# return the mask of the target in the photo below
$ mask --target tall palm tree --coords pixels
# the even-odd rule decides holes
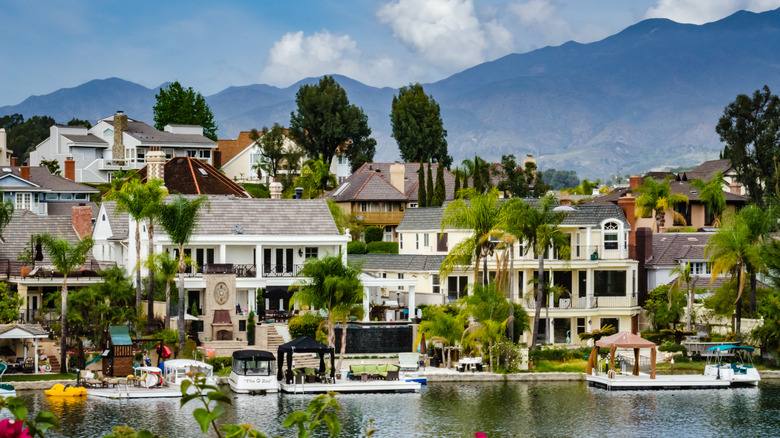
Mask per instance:
[[[338,321],[342,322],[342,352],[336,369],[340,369],[345,350],[347,324],[349,317],[358,311],[357,306],[362,304],[364,295],[362,283],[359,279],[361,271],[359,266],[345,265],[340,257],[329,255],[321,259],[308,259],[299,273],[301,279],[297,281],[298,291],[293,294],[292,302],[315,309],[327,311],[328,345],[335,348],[335,325]]]
[[[93,240],[89,237],[85,237],[79,243],[71,244],[68,240],[61,238],[55,238],[48,234],[44,234],[40,236],[42,244],[48,253],[52,263],[63,276],[63,281],[61,291],[61,337],[60,341],[61,355],[60,361],[61,367],[60,373],[67,373],[67,338],[68,334],[67,325],[67,305],[68,291],[67,280],[69,275],[79,267],[83,266],[93,245]]]
[[[488,345],[490,371],[493,371],[493,360],[492,347],[494,343],[500,341],[504,335],[507,327],[511,322],[513,307],[497,287],[495,282],[486,286],[476,285],[472,294],[461,299],[465,306],[465,312],[474,319],[474,323],[466,329],[464,335],[470,334]]]
[[[155,271],[161,275],[166,281],[166,288],[165,292],[166,300],[164,328],[167,328],[171,317],[170,312],[171,303],[170,299],[171,283],[175,278],[179,270],[179,260],[172,258],[168,252],[161,252],[163,253],[152,255],[147,261],[147,268],[151,271]],[[192,265],[192,259],[185,256],[185,263],[188,267]]]
[[[544,256],[546,251],[551,248],[557,249],[560,258],[568,259],[570,254],[570,245],[568,237],[558,228],[566,216],[566,212],[554,210],[556,204],[555,199],[551,194],[539,199],[537,208],[526,204],[516,197],[506,202],[506,217],[505,222],[508,226],[508,231],[529,244],[525,248],[525,254],[533,250],[538,260],[537,274],[539,279],[544,279]],[[536,348],[541,307],[544,299],[544,282],[540,280],[537,284],[537,296],[536,300],[531,349]]]
[[[710,180],[706,182],[700,179],[693,179],[690,184],[699,190],[699,198],[713,215],[713,226],[719,226],[721,221],[721,217],[726,207],[726,201],[723,189],[725,182],[722,172],[715,172]]]
[[[168,193],[164,186],[163,180],[159,179],[153,179],[143,184],[141,192],[142,198],[146,200],[146,204],[141,213],[141,217],[147,221],[148,243],[149,247],[148,252],[148,260],[154,260],[154,227],[156,219],[164,198]],[[148,307],[147,314],[147,327],[151,330],[154,320],[154,269],[149,269],[148,285],[147,292]]]
[[[756,250],[769,239],[770,232],[775,228],[777,213],[773,207],[767,211],[753,204],[741,209],[737,214],[740,221],[744,222],[749,232],[748,241]],[[761,266],[753,265],[749,260],[745,268],[747,273],[750,277],[750,312],[753,316],[756,311],[756,276]]]
[[[420,324],[418,331],[421,335],[425,334],[428,340],[432,342],[438,342],[442,344],[445,364],[446,369],[451,367],[451,349],[462,336],[464,329],[464,322],[458,320],[455,315],[445,312],[441,308],[437,308],[433,312],[429,319],[424,319]],[[420,339],[415,342],[418,343]]]
[[[116,208],[115,213],[118,214],[123,212],[128,213],[131,218],[135,223],[135,236],[136,264],[135,268],[136,274],[136,309],[140,312],[141,300],[141,272],[140,268],[141,254],[140,222],[144,219],[144,211],[146,207],[147,201],[142,185],[138,179],[134,178],[130,178],[124,182],[120,190],[109,192],[106,196],[106,200],[111,200],[116,201]]]
[[[179,280],[178,303],[178,316],[177,327],[179,338],[179,351],[184,352],[185,336],[185,322],[184,273],[187,266],[185,262],[184,247],[193,234],[199,218],[199,210],[208,202],[206,197],[202,196],[192,199],[185,198],[180,195],[176,195],[171,202],[161,205],[158,214],[158,221],[168,235],[172,243],[177,245],[179,258],[178,265]]]
[[[487,257],[493,254],[496,244],[494,237],[494,231],[500,222],[501,215],[499,207],[499,191],[494,188],[486,194],[478,194],[471,189],[465,191],[473,195],[468,203],[462,199],[458,199],[450,203],[445,209],[442,220],[442,230],[449,227],[473,231],[471,235],[457,244],[448,254],[441,266],[440,278],[446,278],[456,266],[471,265],[473,259],[475,261],[474,276],[474,285],[478,284],[479,264],[480,260],[484,262],[483,284],[487,284],[488,277],[487,266]]]
[[[336,186],[337,182],[335,177],[321,158],[307,160],[301,171],[301,175],[295,179],[295,185],[303,188],[304,192],[303,194],[305,198],[310,199],[317,198],[321,196],[324,190],[329,190]]]
[[[650,217],[653,212],[655,212],[656,220],[656,224],[659,229],[665,227],[665,212],[670,209],[675,216],[675,220],[684,220],[681,216],[673,210],[676,205],[689,202],[687,196],[680,194],[671,194],[671,181],[674,177],[670,174],[661,182],[649,177],[645,178],[644,184],[635,190],[641,195],[636,200],[636,217]]]
[[[745,283],[746,265],[761,266],[758,248],[751,241],[752,232],[745,221],[741,219],[740,215],[730,215],[725,218],[724,224],[710,239],[705,249],[705,253],[712,265],[712,282],[721,274],[728,273],[732,280],[737,279],[738,283],[735,316],[735,332],[739,337],[741,328],[742,298]]]
[[[670,310],[672,303],[672,297],[675,292],[680,291],[683,286],[688,298],[688,309],[686,321],[686,330],[692,330],[692,316],[694,301],[694,291],[695,280],[691,274],[691,267],[689,262],[686,262],[685,265],[678,265],[669,272],[671,276],[675,277],[674,283],[669,290],[669,303],[668,307]]]

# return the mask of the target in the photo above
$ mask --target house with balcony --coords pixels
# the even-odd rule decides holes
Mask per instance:
[[[110,181],[116,171],[142,168],[145,164],[145,155],[153,146],[161,149],[168,160],[174,157],[186,157],[195,158],[212,164],[212,149],[216,148],[216,143],[204,136],[202,127],[190,125],[167,125],[160,131],[145,123],[128,118],[121,110],[115,115],[102,119],[93,127],[53,125],[50,129],[50,136],[38,145],[30,154],[29,163],[36,165],[44,159],[57,161],[62,164],[69,160],[73,161],[75,182],[104,183]]]
[[[539,336],[539,342],[563,345],[582,345],[577,335],[609,323],[619,330],[636,331],[640,310],[638,301],[637,274],[638,262],[632,258],[634,250],[629,241],[630,224],[622,208],[616,205],[582,205],[571,208],[559,229],[568,236],[571,247],[570,259],[563,259],[554,248],[544,255],[545,279],[566,290],[558,296],[549,296],[546,300],[549,310],[549,320],[544,316],[548,313],[543,310]],[[451,248],[470,235],[470,230],[442,229],[441,222],[444,208],[408,209],[398,229],[399,239],[399,255],[420,254],[446,256]],[[515,301],[523,304],[533,319],[536,291],[530,281],[538,276],[538,259],[532,251],[526,252],[525,242],[517,242],[514,249],[514,270],[512,274]],[[452,302],[468,294],[473,282],[473,266],[463,266],[446,277],[431,280],[431,294],[442,294],[441,301]],[[494,275],[497,261],[492,256],[488,262],[489,275]],[[524,333],[525,341],[530,344],[530,333]]]
[[[70,215],[72,206],[86,205],[90,206],[93,212],[97,213],[97,206],[90,200],[90,196],[99,193],[97,189],[75,182],[67,177],[72,175],[66,170],[66,178],[51,174],[46,167],[12,166],[0,167],[0,188],[5,199],[13,201],[16,212],[24,210],[41,216],[54,215]]]
[[[188,269],[184,281],[186,293],[184,306],[188,312],[193,306],[198,309],[201,335],[205,338],[215,340],[245,340],[246,320],[248,312],[258,310],[258,294],[262,293],[262,304],[269,310],[290,310],[291,285],[299,280],[298,275],[306,258],[323,258],[327,254],[343,254],[345,259],[348,236],[340,234],[324,200],[297,200],[241,198],[233,196],[209,196],[208,205],[200,209],[197,227],[183,251],[196,262],[196,266]],[[135,239],[127,232],[136,228],[131,217],[109,217],[116,207],[109,200],[101,205],[100,215],[93,234],[98,257],[116,260],[129,272],[136,264]],[[155,253],[168,252],[174,257],[178,257],[178,248],[158,225],[154,239]],[[142,228],[141,257],[147,257],[149,244],[145,228]]]
[[[366,163],[347,178],[329,195],[344,212],[367,225],[372,225],[384,228],[384,241],[398,241],[396,229],[408,208],[417,208],[418,194],[418,177],[419,163]],[[444,174],[446,201],[454,200],[455,176],[445,169]],[[431,163],[432,174],[436,175],[438,163]],[[425,167],[427,176],[427,164]]]

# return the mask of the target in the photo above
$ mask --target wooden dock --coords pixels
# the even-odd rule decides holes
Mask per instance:
[[[105,388],[87,389],[87,397],[96,397],[114,399],[130,399],[153,398],[172,398],[181,397],[181,391],[177,389],[159,388],[150,388],[128,387],[119,386],[114,388]]]
[[[287,384],[280,381],[281,391],[287,393],[309,394],[320,393],[331,391],[342,393],[419,393],[422,385],[418,382],[408,382],[401,380],[390,381],[380,380],[358,381],[339,380],[335,383],[330,384],[324,383],[315,383]]]
[[[611,390],[674,390],[697,389],[709,389],[730,388],[730,381],[697,374],[693,375],[680,374],[676,375],[656,375],[656,379],[651,379],[648,374],[641,373],[638,377],[630,374],[618,374],[609,379],[607,374],[589,375],[584,375],[590,386]]]

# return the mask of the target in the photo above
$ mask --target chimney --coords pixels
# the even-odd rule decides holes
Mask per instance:
[[[221,158],[222,151],[217,149],[213,149],[212,152],[212,156],[213,166],[219,170],[222,166],[222,156]]]
[[[572,201],[570,196],[568,192],[564,192],[560,200],[560,206],[570,206],[572,205]]]
[[[91,236],[92,230],[92,209],[90,206],[81,205],[72,207],[72,224],[76,232],[80,238]]]
[[[21,178],[22,178],[29,181],[30,179],[30,167],[28,166],[22,166],[20,169],[20,174]]]
[[[741,195],[742,193],[742,185],[736,181],[732,181],[729,185],[729,190],[731,194]]]
[[[629,187],[632,191],[638,188],[643,184],[643,180],[640,176],[634,175],[629,178],[630,183]]]
[[[629,250],[629,257],[634,258],[636,253],[636,229],[635,225],[636,221],[635,208],[635,203],[636,199],[632,195],[630,191],[623,196],[619,198],[617,202],[623,211],[625,216],[628,221],[631,228],[628,234],[629,242],[628,240]]]
[[[125,160],[125,150],[123,142],[123,132],[127,130],[128,119],[126,115],[124,115],[123,111],[119,110],[113,118],[114,126],[114,141],[112,149],[112,158],[115,160]]]
[[[64,176],[65,178],[75,182],[75,161],[71,157],[67,157],[64,162]]]
[[[19,161],[18,157],[11,157],[11,161],[10,165],[13,167],[15,167],[19,166]]]
[[[5,161],[7,156],[7,135],[5,129],[0,128],[0,165],[6,165],[10,164]]]
[[[647,300],[648,296],[647,283],[647,274],[646,263],[652,258],[653,252],[653,234],[651,228],[643,227],[636,230],[636,260],[638,261],[637,278],[638,305],[643,306]]]
[[[160,146],[151,146],[149,152],[146,153],[145,159],[147,163],[147,180],[158,179],[165,181],[164,176],[165,154]]]
[[[405,165],[400,163],[395,163],[390,166],[390,181],[392,185],[402,193],[405,193],[405,185],[404,181],[405,177]]]
[[[281,195],[283,188],[282,184],[280,182],[274,181],[269,185],[269,189],[271,197],[271,199],[281,199]]]

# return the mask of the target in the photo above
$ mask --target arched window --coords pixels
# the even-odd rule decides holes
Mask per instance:
[[[619,250],[619,233],[620,227],[618,223],[614,222],[606,222],[603,226],[603,242],[605,250]]]

